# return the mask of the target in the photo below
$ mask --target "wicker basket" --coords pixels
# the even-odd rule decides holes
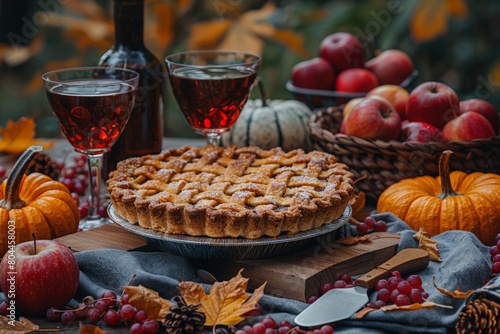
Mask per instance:
[[[342,116],[342,110],[338,107],[330,107],[316,110],[309,123],[310,133],[313,149],[331,153],[338,157],[339,161],[349,166],[356,179],[366,177],[355,184],[357,188],[365,193],[368,201],[375,203],[382,192],[389,186],[405,178],[411,178],[424,175],[438,176],[438,160],[441,153],[446,150],[451,150],[455,153],[450,160],[450,169],[463,171],[469,173],[477,171],[486,172],[500,173],[500,135],[489,139],[446,143],[425,143],[373,140],[369,140],[343,135],[334,135],[339,132]]]

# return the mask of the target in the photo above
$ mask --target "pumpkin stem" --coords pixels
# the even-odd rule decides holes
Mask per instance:
[[[261,78],[259,77],[256,78],[256,79],[262,102],[262,107],[267,107],[267,98],[263,82]]]
[[[43,150],[41,146],[31,146],[19,157],[12,169],[6,181],[4,199],[0,201],[0,206],[8,211],[14,209],[19,209],[25,206],[26,204],[19,196],[19,192],[21,184],[24,174],[28,168],[29,164],[36,154]]]
[[[441,193],[436,197],[444,199],[451,196],[459,196],[463,195],[454,190],[451,184],[450,172],[449,159],[453,153],[450,149],[442,152],[439,159],[438,165],[438,169],[441,181]]]

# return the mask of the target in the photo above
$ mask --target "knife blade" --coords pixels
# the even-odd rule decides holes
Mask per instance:
[[[305,327],[312,327],[334,322],[351,317],[357,311],[365,305],[368,301],[368,290],[374,287],[380,279],[390,277],[393,271],[398,271],[404,274],[409,272],[416,271],[426,268],[429,262],[429,255],[427,251],[417,248],[409,248],[402,250],[387,261],[355,280],[355,286],[350,288],[341,288],[331,289],[295,317],[294,321],[297,325]]]

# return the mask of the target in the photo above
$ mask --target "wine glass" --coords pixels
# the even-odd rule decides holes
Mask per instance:
[[[137,72],[125,69],[104,67],[80,67],[55,70],[44,74],[42,76],[49,102],[58,123],[64,135],[76,152],[86,155],[89,173],[90,195],[90,203],[87,217],[80,222],[80,228],[86,230],[109,222],[99,216],[101,176],[101,162],[103,154],[109,150],[119,137],[129,119],[135,99],[139,76]]]
[[[249,96],[250,89],[256,77],[258,69],[261,63],[261,58],[253,54],[235,51],[199,50],[176,53],[168,56],[165,59],[174,96],[189,125],[198,133],[206,135],[208,145],[220,145],[221,133],[230,129],[236,121]]]

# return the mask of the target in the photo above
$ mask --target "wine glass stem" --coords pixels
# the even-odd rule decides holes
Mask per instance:
[[[220,134],[214,133],[209,133],[206,135],[207,139],[207,145],[209,145],[220,146],[221,136]]]
[[[90,194],[90,200],[88,212],[87,217],[89,219],[99,219],[100,217],[99,213],[100,203],[101,174],[101,170],[102,154],[100,155],[91,155],[87,156],[87,161],[89,174]]]

